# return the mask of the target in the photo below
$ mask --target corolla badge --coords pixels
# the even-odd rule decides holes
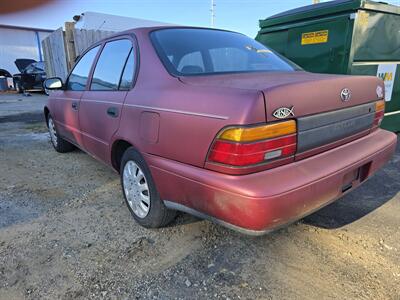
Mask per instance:
[[[342,89],[342,90],[340,94],[342,101],[346,102],[350,100],[351,98],[351,94],[352,96],[350,89],[346,88]]]
[[[283,119],[288,117],[291,116],[295,116],[294,111],[294,106],[290,107],[292,108],[282,107],[277,109],[273,112],[273,116],[279,119]]]

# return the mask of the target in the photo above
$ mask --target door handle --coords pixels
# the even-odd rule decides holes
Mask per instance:
[[[118,117],[118,109],[115,107],[109,107],[107,110],[107,114],[110,116],[115,118]]]
[[[71,105],[74,110],[78,110],[78,103],[76,102],[72,102],[72,105]]]

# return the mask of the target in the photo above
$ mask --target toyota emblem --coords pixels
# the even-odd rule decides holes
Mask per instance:
[[[346,88],[342,89],[342,90],[340,94],[342,101],[346,102],[350,100],[351,98],[351,93],[350,89]]]

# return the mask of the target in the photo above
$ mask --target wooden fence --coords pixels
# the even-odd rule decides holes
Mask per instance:
[[[42,45],[45,62],[45,65],[47,77],[59,77],[65,80],[67,76],[69,69],[67,65],[67,55],[65,47],[65,41],[63,29],[59,28],[48,36],[42,41]]]
[[[42,41],[47,77],[59,77],[64,80],[65,80],[69,72],[74,65],[77,58],[91,45],[96,42],[115,33],[110,31],[75,29],[73,22],[65,22],[65,33],[61,27],[55,31]]]

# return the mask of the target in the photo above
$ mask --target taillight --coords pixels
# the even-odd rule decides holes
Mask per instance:
[[[256,165],[263,164],[294,155],[296,151],[297,137],[297,132],[296,123],[293,119],[289,121],[281,122],[272,124],[252,127],[235,127],[226,129],[219,134],[213,144],[208,157],[208,161],[234,167],[246,167]]]
[[[381,124],[384,117],[385,106],[385,102],[384,100],[380,100],[375,103],[375,110],[374,127],[379,127]]]

